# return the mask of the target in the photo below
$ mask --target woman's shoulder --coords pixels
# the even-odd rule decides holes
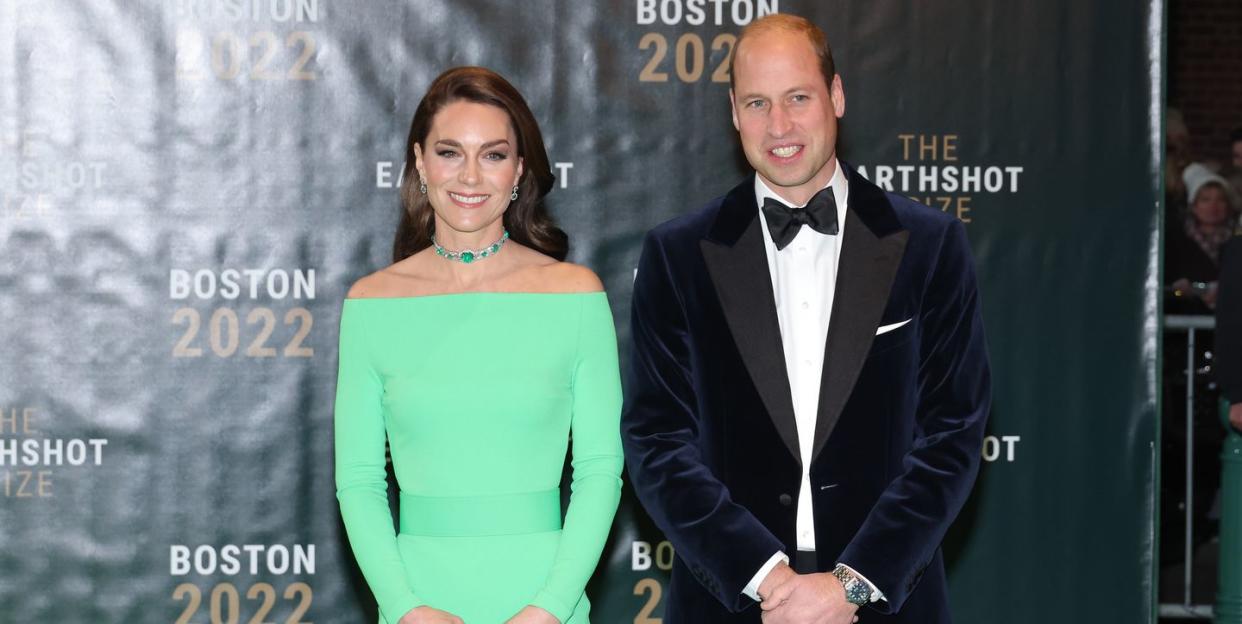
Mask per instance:
[[[599,277],[590,268],[569,262],[555,262],[542,268],[540,278],[542,290],[548,292],[587,293],[603,291],[603,284]]]
[[[586,293],[603,291],[602,282],[592,270],[584,266],[564,261],[559,261],[536,250],[515,244],[520,266],[511,276],[511,290],[550,293]]]
[[[411,257],[378,270],[359,279],[352,284],[346,295],[347,299],[386,298],[405,297],[424,289],[428,280],[418,272],[418,263]]]

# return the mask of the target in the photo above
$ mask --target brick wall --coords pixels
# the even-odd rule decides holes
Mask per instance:
[[[1231,130],[1242,126],[1242,0],[1170,0],[1168,7],[1168,96],[1170,105],[1181,110],[1191,134],[1193,155],[1196,159],[1229,163],[1228,136]]]

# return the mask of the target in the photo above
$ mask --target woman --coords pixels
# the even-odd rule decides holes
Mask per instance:
[[[1230,185],[1225,179],[1201,164],[1193,163],[1186,167],[1182,175],[1186,190],[1187,204],[1183,219],[1174,222],[1166,238],[1166,263],[1165,272],[1173,298],[1166,305],[1166,312],[1180,314],[1210,314],[1215,305],[1220,248],[1223,243],[1231,237],[1237,224],[1237,203]]]
[[[619,437],[620,386],[612,315],[599,279],[588,269],[564,262],[568,239],[551,221],[541,201],[554,182],[537,123],[520,94],[500,76],[484,68],[465,67],[448,70],[434,81],[413,116],[402,193],[403,212],[394,247],[394,264],[354,283],[343,305],[335,420],[337,489],[343,520],[357,561],[378,602],[382,623],[587,623],[590,605],[583,590],[598,560],[619,500],[622,454]],[[385,479],[385,438],[400,489],[400,532],[394,535]],[[572,431],[573,488],[562,529],[560,481]]]

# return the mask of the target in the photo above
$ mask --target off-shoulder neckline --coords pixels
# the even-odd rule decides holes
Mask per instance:
[[[427,299],[442,299],[472,296],[553,296],[598,295],[607,294],[603,289],[593,291],[557,291],[541,292],[519,291],[474,291],[426,294],[422,295],[379,297],[345,297],[344,302],[379,301],[413,301]]]

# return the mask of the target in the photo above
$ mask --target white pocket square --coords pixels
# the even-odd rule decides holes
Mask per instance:
[[[900,328],[908,323],[913,319],[907,319],[900,322],[882,326],[878,327],[876,331],[877,336],[894,330]]]

